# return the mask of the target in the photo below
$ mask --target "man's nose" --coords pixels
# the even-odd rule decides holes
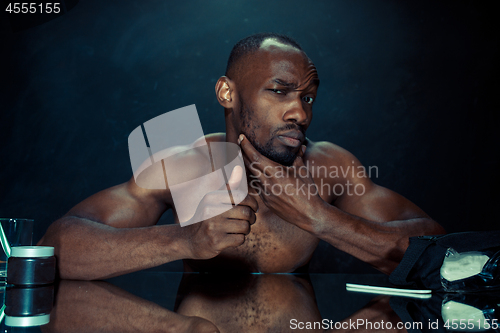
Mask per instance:
[[[308,124],[310,120],[310,116],[303,107],[303,103],[301,97],[296,98],[288,105],[286,110],[283,116],[283,120],[286,122],[294,122],[298,124],[303,126]]]

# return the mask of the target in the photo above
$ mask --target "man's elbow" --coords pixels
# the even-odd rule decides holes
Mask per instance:
[[[54,247],[54,252],[57,264],[57,276],[62,279],[67,279],[90,280],[91,278],[83,276],[77,272],[78,270],[73,261],[80,255],[78,252],[85,252],[78,248],[77,244],[79,243],[75,237],[75,233],[72,227],[74,221],[71,221],[71,218],[67,218],[63,217],[50,225],[45,234],[37,244],[41,246],[49,246]]]
[[[439,235],[446,234],[446,232],[444,228],[438,223],[432,219],[430,218],[425,218],[425,225],[424,232],[422,235],[428,236],[433,235]]]

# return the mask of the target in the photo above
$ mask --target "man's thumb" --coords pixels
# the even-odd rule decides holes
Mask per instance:
[[[302,145],[301,148],[294,161],[293,164],[294,167],[304,166],[304,161],[303,161],[305,153],[306,147],[305,145]]]
[[[238,165],[233,168],[233,169],[230,177],[228,181],[228,184],[231,189],[237,189],[239,186],[243,177],[243,168],[240,166]]]

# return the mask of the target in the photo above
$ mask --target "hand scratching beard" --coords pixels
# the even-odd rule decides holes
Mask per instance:
[[[304,134],[304,130],[295,124],[289,124],[273,130],[268,141],[263,145],[257,142],[255,132],[259,127],[256,121],[252,119],[255,111],[245,103],[241,96],[238,96],[241,104],[240,109],[240,116],[242,120],[242,124],[241,131],[260,154],[284,166],[291,166],[296,158],[300,148],[295,148],[287,146],[281,146],[282,151],[278,151],[273,145],[273,140],[276,139],[278,132],[284,131],[292,129],[299,130]]]

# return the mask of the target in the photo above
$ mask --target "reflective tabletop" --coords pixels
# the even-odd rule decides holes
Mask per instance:
[[[249,274],[243,275],[180,273],[169,273],[149,270],[130,274],[102,281],[77,281],[63,280],[53,285],[29,288],[6,286],[1,289],[4,302],[1,328],[3,332],[276,332],[391,331],[412,332],[499,331],[497,319],[500,305],[500,293],[468,294],[443,294],[400,296],[393,296],[347,291],[346,283],[380,286],[390,286],[386,275],[370,274]]]

